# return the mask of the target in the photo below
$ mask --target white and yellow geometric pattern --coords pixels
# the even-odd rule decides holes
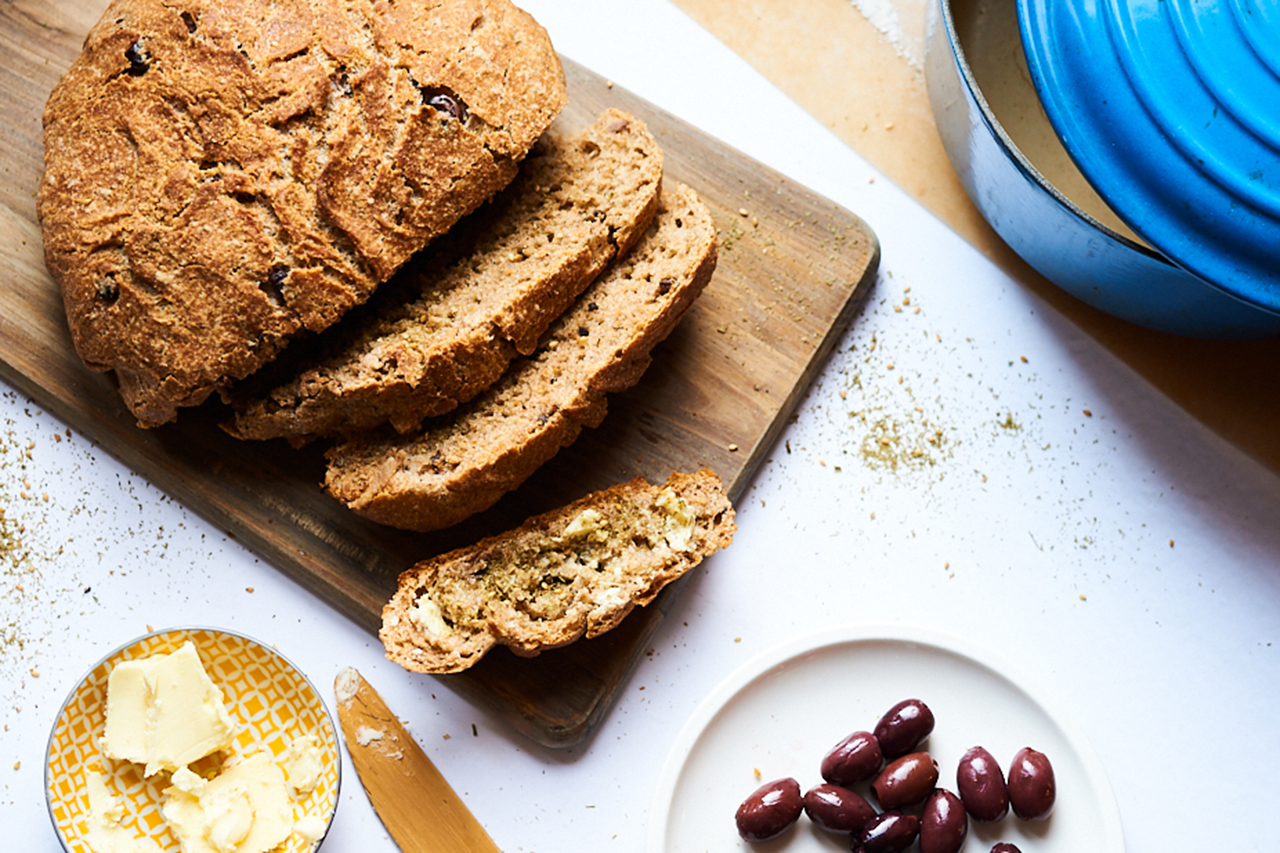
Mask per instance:
[[[68,853],[92,853],[87,775],[101,773],[109,794],[123,798],[125,814],[119,825],[135,838],[150,837],[163,850],[178,853],[179,845],[165,824],[159,808],[163,789],[169,786],[168,772],[143,780],[141,766],[103,757],[98,746],[105,727],[106,689],[109,672],[118,662],[176,651],[189,639],[194,645],[211,680],[222,691],[227,710],[238,725],[234,752],[242,756],[263,751],[278,760],[293,740],[311,734],[319,745],[323,768],[314,791],[295,802],[295,818],[317,818],[327,828],[338,803],[341,763],[332,719],[309,680],[280,654],[250,638],[223,630],[195,628],[153,632],[108,655],[90,671],[70,694],[54,725],[49,744],[45,783],[51,819]],[[281,853],[310,853],[318,844],[294,834],[277,849]],[[195,763],[191,769],[202,775],[217,769],[223,757],[215,754]]]

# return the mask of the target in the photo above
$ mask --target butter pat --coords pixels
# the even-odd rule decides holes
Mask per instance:
[[[314,735],[304,735],[291,741],[280,759],[287,783],[296,798],[304,798],[314,790],[323,771],[323,759],[319,745]]]
[[[144,775],[149,777],[162,770],[173,772],[213,752],[227,748],[232,744],[234,724],[223,703],[221,693],[206,674],[193,644],[189,641],[175,652],[121,663],[114,667],[108,679],[106,727],[102,744],[102,752],[110,758],[145,764]]]
[[[173,774],[171,787],[164,791],[166,798],[160,810],[184,853],[263,853],[276,847],[288,838],[294,828],[293,807],[287,792],[283,771],[264,754],[257,753],[207,781],[185,768]]]
[[[327,824],[322,818],[315,816],[304,816],[296,821],[294,828],[294,833],[305,841],[313,843],[319,840],[324,835]]]
[[[126,813],[123,800],[111,793],[102,774],[97,772],[87,772],[85,776],[90,808],[88,824],[90,842],[95,853],[162,853],[159,845],[150,837],[138,837],[120,825]]]

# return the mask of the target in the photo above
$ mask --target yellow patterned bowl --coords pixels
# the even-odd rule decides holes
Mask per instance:
[[[54,827],[67,853],[94,853],[90,786],[102,783],[108,796],[122,807],[111,831],[140,840],[140,849],[152,849],[149,838],[159,850],[178,852],[181,848],[160,814],[161,793],[169,785],[167,772],[144,779],[139,765],[104,758],[98,747],[105,725],[107,679],[113,667],[123,661],[174,652],[190,639],[212,681],[221,691],[228,711],[237,724],[234,752],[242,756],[261,751],[278,760],[295,738],[312,735],[321,753],[321,770],[314,790],[293,800],[294,816],[313,838],[295,832],[277,849],[286,853],[309,853],[319,846],[334,814],[339,796],[341,763],[333,719],[311,683],[286,657],[256,640],[229,631],[207,628],[185,628],[152,632],[121,647],[96,664],[74,688],[59,713],[50,736],[45,773],[46,796]],[[212,755],[193,766],[196,771],[212,769],[220,758]]]

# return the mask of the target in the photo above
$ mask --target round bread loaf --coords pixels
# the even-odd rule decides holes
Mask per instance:
[[[519,161],[567,101],[562,68],[543,28],[506,0],[389,2],[366,0],[115,0],[87,37],[83,52],[51,95],[44,115],[46,160],[38,201],[48,268],[62,287],[73,342],[87,366],[117,372],[124,400],[143,426],[157,425],[267,362],[300,330],[322,330],[367,297],[414,253],[513,179]]]

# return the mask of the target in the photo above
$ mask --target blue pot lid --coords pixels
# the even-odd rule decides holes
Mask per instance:
[[[1264,309],[1280,312],[1280,4],[1271,0],[1018,0],[1019,25],[1033,80],[1048,117],[1078,167],[1113,210],[1144,239],[1176,263],[1235,296]]]

